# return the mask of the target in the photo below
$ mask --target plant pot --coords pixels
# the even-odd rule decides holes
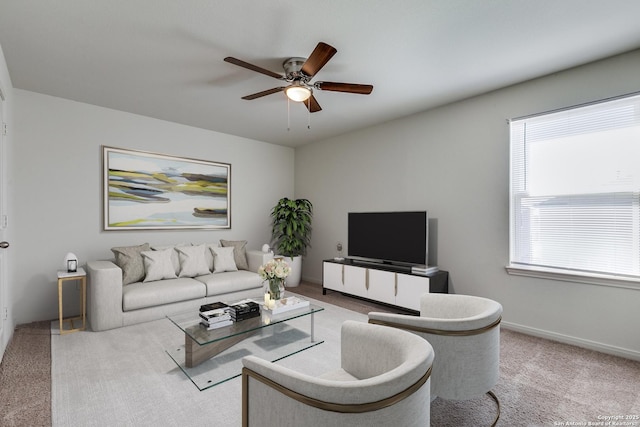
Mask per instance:
[[[284,259],[291,268],[290,274],[286,277],[285,282],[286,287],[297,287],[300,283],[302,274],[302,256],[297,256],[292,258],[284,256]]]

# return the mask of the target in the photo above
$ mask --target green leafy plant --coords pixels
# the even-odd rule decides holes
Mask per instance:
[[[311,233],[312,211],[312,203],[306,199],[301,199],[293,200],[286,198],[281,198],[271,212],[272,224],[272,242],[278,254],[292,258],[301,255],[305,255],[307,247],[310,246]]]

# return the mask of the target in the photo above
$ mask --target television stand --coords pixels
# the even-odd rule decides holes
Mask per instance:
[[[420,296],[425,293],[448,293],[448,272],[442,271],[427,275],[423,275],[411,273],[412,267],[350,259],[338,260],[331,259],[323,261],[323,295],[328,290],[334,290],[349,295],[355,296],[414,311],[419,312],[420,308]]]

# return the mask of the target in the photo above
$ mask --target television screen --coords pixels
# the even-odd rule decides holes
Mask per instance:
[[[414,211],[412,212],[353,212],[348,214],[348,256],[357,258],[403,264],[413,264],[426,265],[428,258],[428,216],[426,211]]]

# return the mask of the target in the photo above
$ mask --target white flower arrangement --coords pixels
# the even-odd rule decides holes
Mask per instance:
[[[281,258],[275,258],[260,266],[258,272],[260,276],[263,280],[284,279],[290,274],[291,270],[290,266]]]

